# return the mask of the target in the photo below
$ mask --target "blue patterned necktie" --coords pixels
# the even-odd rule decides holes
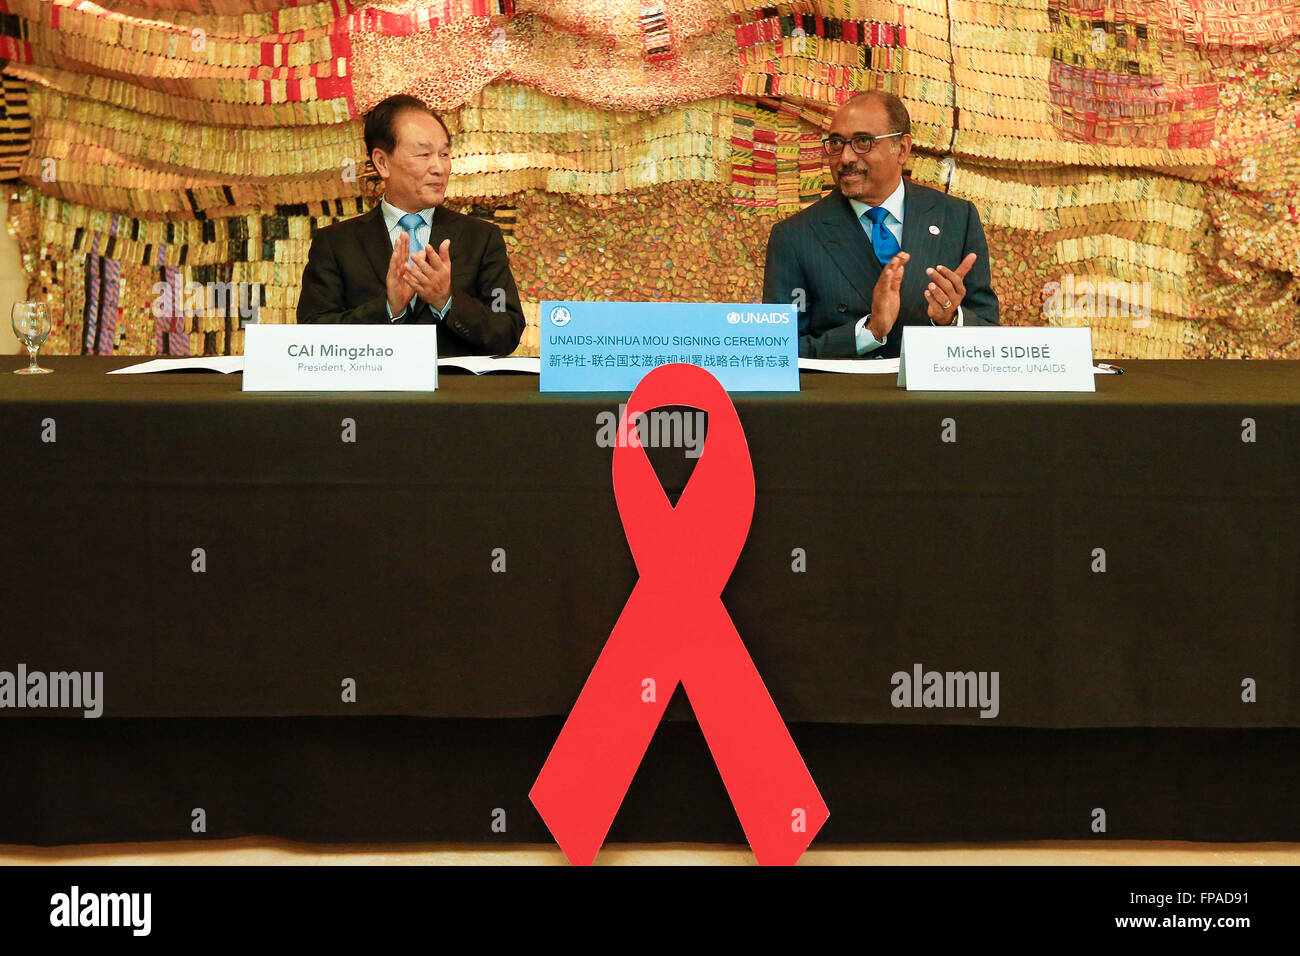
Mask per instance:
[[[408,234],[410,241],[410,255],[413,256],[423,248],[425,244],[417,237],[417,229],[423,222],[423,217],[417,213],[406,213],[399,219],[399,226]],[[415,295],[408,304],[408,308],[413,308],[419,296]]]
[[[868,230],[874,250],[882,265],[886,264],[901,251],[901,247],[892,233],[884,224],[884,219],[888,212],[883,206],[877,206],[866,210],[863,214],[864,219],[870,219],[871,225]],[[867,224],[863,222],[864,230]]]

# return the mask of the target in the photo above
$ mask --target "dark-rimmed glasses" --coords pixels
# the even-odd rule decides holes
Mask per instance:
[[[839,136],[834,135],[824,138],[822,142],[827,155],[836,155],[842,153],[846,143],[850,144],[857,155],[867,155],[872,149],[877,141],[903,135],[900,131],[879,136],[879,137],[864,133],[856,134],[847,140]]]

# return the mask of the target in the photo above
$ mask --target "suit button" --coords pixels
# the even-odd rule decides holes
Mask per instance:
[[[844,313],[848,311],[848,308],[846,304],[838,304],[837,309],[840,313]]]

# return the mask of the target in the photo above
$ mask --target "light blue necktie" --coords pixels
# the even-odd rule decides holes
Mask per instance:
[[[889,212],[882,206],[867,209],[863,214],[863,218],[870,219],[872,226],[867,230],[871,238],[873,248],[882,265],[886,264],[901,251],[901,247],[892,233],[884,224],[884,218]],[[866,223],[862,222],[865,230]]]
[[[424,243],[417,237],[417,227],[423,224],[423,217],[416,213],[407,213],[400,218],[399,225],[408,234],[410,241],[410,254],[413,256],[424,248]],[[408,304],[408,308],[412,308],[419,297],[416,294]]]

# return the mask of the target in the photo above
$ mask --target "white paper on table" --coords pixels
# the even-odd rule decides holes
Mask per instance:
[[[438,359],[439,367],[456,367],[479,375],[490,372],[522,372],[540,375],[540,358],[536,357],[455,356]]]
[[[1108,368],[1104,369],[1094,365],[1093,370],[1095,374],[1120,374],[1115,368]]]
[[[222,356],[157,359],[109,371],[105,374],[130,374],[193,370],[197,371],[209,370],[227,374],[234,372],[242,372],[244,365],[243,355],[237,356]]]
[[[853,374],[897,374],[899,370],[899,357],[887,359],[827,359],[799,358],[798,365],[800,371],[816,371]]]

